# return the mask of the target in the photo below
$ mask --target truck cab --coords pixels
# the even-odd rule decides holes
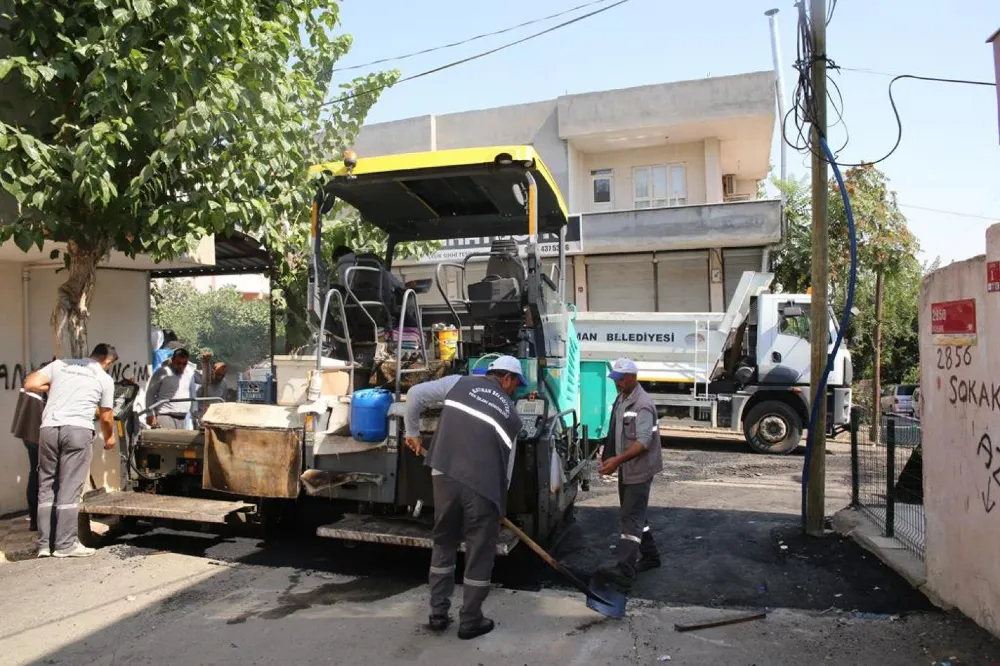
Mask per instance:
[[[732,402],[732,425],[740,424],[751,447],[760,452],[771,453],[787,453],[795,448],[809,419],[811,404],[810,386],[811,376],[811,296],[807,294],[778,294],[766,293],[756,297],[755,318],[748,318],[745,324],[749,353],[732,373],[722,372],[719,377],[732,377],[736,384]],[[837,350],[827,381],[826,395],[828,416],[825,427],[830,434],[849,425],[852,392],[853,370],[850,352],[844,344]],[[828,354],[832,353],[837,333],[835,314],[829,311]]]
[[[673,417],[687,422],[688,428],[726,428],[743,433],[750,447],[759,452],[784,454],[796,449],[809,418],[811,369],[810,332],[811,297],[807,294],[776,294],[768,292],[773,274],[745,271],[725,313],[660,312],[652,313],[618,312],[581,313],[576,317],[585,381],[599,383],[611,361],[624,355],[637,362],[640,383],[651,394],[667,424]],[[848,427],[850,415],[852,368],[850,353],[843,344],[838,351],[827,382],[828,430]],[[584,396],[583,413],[591,432],[606,433],[613,391],[606,387],[603,397],[600,390],[591,390]],[[831,352],[838,331],[831,312],[828,341]]]

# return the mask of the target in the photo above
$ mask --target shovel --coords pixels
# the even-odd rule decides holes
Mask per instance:
[[[588,598],[608,606],[613,606],[614,604],[596,593],[585,583],[555,559],[546,551],[506,517],[502,517],[501,522],[503,526],[510,530],[535,553],[553,569],[569,581],[579,590],[585,594]],[[426,451],[422,446],[419,455],[426,457]]]

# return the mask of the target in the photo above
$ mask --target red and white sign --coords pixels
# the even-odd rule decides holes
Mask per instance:
[[[987,263],[986,279],[988,292],[1000,292],[1000,261],[992,261]]]
[[[931,309],[931,331],[935,338],[935,344],[952,345],[976,345],[977,330],[976,317],[976,299],[965,299],[963,300],[933,303]]]

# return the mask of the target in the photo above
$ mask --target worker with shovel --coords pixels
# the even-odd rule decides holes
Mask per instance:
[[[482,605],[488,595],[501,519],[505,515],[507,493],[513,469],[516,441],[522,422],[511,399],[518,387],[526,385],[519,360],[510,356],[501,356],[490,362],[485,376],[451,376],[414,386],[408,393],[404,418],[406,447],[418,455],[423,453],[419,425],[421,410],[431,403],[444,401],[444,407],[424,464],[432,468],[435,520],[429,582],[431,592],[429,628],[441,632],[449,626],[450,597],[453,591],[458,546],[463,540],[467,546],[458,637],[465,641],[493,631],[494,622],[483,615]]]
[[[617,560],[615,564],[598,568],[598,574],[606,577],[627,592],[631,588],[637,573],[660,566],[660,558],[647,519],[647,510],[652,481],[663,468],[661,445],[655,404],[638,382],[636,365],[631,359],[617,359],[608,377],[615,382],[618,394],[612,409],[612,430],[601,456],[600,475],[611,475],[618,471],[618,485],[620,504],[620,537],[616,552]]]

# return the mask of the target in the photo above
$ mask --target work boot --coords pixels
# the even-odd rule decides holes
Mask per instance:
[[[495,624],[493,620],[483,617],[476,626],[466,628],[464,627],[459,629],[458,634],[459,639],[464,640],[470,640],[486,634],[490,632],[495,628]]]
[[[653,569],[661,567],[661,561],[659,555],[655,554],[656,555],[645,555],[640,557],[635,566],[636,573],[641,573]]]
[[[73,558],[88,557],[93,555],[96,553],[96,549],[90,548],[82,545],[78,540],[74,545],[66,549],[52,551],[52,556],[56,558]]]
[[[428,626],[430,630],[437,632],[445,631],[451,623],[451,617],[448,615],[443,615],[431,614],[429,617]]]

